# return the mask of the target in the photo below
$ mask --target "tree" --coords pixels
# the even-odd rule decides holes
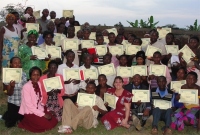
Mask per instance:
[[[116,27],[123,27],[123,24],[120,22],[114,25]]]
[[[193,31],[200,31],[200,25],[198,25],[197,20],[198,19],[196,19],[193,25],[186,26],[188,30]]]
[[[162,27],[174,28],[179,28],[175,25],[177,24],[168,24]]]
[[[139,28],[139,25],[138,20],[135,20],[134,24],[133,22],[126,21],[134,28]]]

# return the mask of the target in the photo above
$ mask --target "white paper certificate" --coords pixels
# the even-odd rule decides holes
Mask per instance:
[[[67,68],[63,69],[63,75],[64,81],[68,81],[70,79],[80,80],[80,70],[77,68],[72,68],[68,69],[70,68]]]
[[[37,30],[35,31],[39,32],[39,24],[35,23],[26,23],[27,33],[31,30]]]
[[[122,43],[123,45],[132,44],[128,42],[128,40],[123,40]]]
[[[177,91],[178,93],[180,88],[181,90],[181,86],[185,84],[186,84],[186,80],[181,80],[183,81],[171,81],[171,85],[170,86],[171,88],[170,89],[175,92],[177,93]]]
[[[199,104],[198,94],[198,90],[196,89],[179,89],[179,94],[181,95],[180,98],[179,102],[191,104]]]
[[[52,59],[59,58],[61,58],[61,47],[53,46],[46,46],[47,55],[48,54],[50,54]]]
[[[48,92],[49,92],[54,89],[63,89],[63,87],[61,81],[60,76],[55,76],[57,77],[48,78],[43,80],[44,87],[47,93]]]
[[[116,56],[114,55],[122,55],[124,52],[123,45],[117,45],[115,46],[109,46],[109,51],[112,55]]]
[[[111,32],[115,34],[116,37],[118,33],[116,28],[110,28],[112,29],[107,29],[108,33],[112,33]]]
[[[96,32],[91,32],[89,38],[89,39],[94,40],[96,40]]]
[[[152,65],[151,63],[150,67],[150,71],[149,75],[162,76],[166,76],[166,66],[164,65]]]
[[[150,42],[150,38],[141,38],[142,42],[142,46],[145,46],[149,44]]]
[[[99,66],[98,68],[99,72],[99,74],[103,74],[107,76],[115,75],[116,73],[113,63],[109,64],[103,66]]]
[[[104,102],[106,103],[107,102],[109,107],[113,108],[114,110],[116,107],[117,97],[114,95],[112,95],[108,93],[104,93]]]
[[[139,65],[135,65],[137,66],[132,66],[132,76],[137,75],[135,74],[139,74],[141,76],[148,76],[147,73],[147,66],[145,65],[140,65],[142,66]]]
[[[107,46],[105,45],[97,45],[95,46],[96,50],[96,53],[100,56],[104,56],[107,52]]]
[[[118,68],[117,66],[117,76],[126,77],[132,77],[132,68],[130,67],[123,67],[119,66]]]
[[[89,78],[89,79],[93,79],[94,80],[98,79],[98,73],[97,69],[84,69],[83,71],[83,75],[85,80]]]
[[[172,102],[170,101],[163,100],[155,99],[153,100],[155,109],[157,107],[161,109],[166,110],[172,107]]]
[[[104,42],[108,44],[109,42],[108,36],[104,36]]]
[[[55,41],[55,46],[61,46],[63,39],[67,38],[66,37],[64,34],[56,33],[54,33],[55,35],[53,39],[54,43]]]
[[[77,33],[80,29],[81,31],[81,26],[74,26],[75,28],[75,35],[77,35]]]
[[[38,59],[45,59],[47,56],[48,58],[46,50],[42,48],[33,46],[31,47],[32,53],[32,54],[37,56]]]
[[[192,60],[189,60],[193,57],[195,57],[195,55],[191,49],[186,45],[182,48],[182,49],[178,51],[179,53],[182,52],[183,54],[183,56],[182,56],[186,63],[188,63]]]
[[[157,29],[157,30],[159,34],[159,38],[165,38],[166,35],[171,32],[171,28],[160,28],[162,29]]]
[[[78,106],[88,106],[93,107],[95,104],[96,99],[96,95],[94,94],[79,93],[78,92],[77,102]]]
[[[161,54],[162,52],[162,50],[158,48],[151,45],[148,45],[145,55],[151,57],[153,57],[154,52],[159,51]]]
[[[137,101],[141,100],[141,102],[150,102],[150,91],[148,90],[137,90],[133,89],[132,92],[132,93],[134,96],[132,98],[132,102],[139,102]]]
[[[63,17],[73,17],[73,10],[63,10]]]
[[[94,46],[94,40],[81,40],[81,47],[84,48],[93,48]]]
[[[168,54],[171,53],[173,55],[178,55],[179,48],[178,45],[165,45],[166,50]]]
[[[11,80],[15,81],[16,83],[20,83],[21,82],[22,74],[22,68],[3,68],[3,78],[2,76],[3,83],[10,83]]]
[[[40,17],[40,10],[36,11],[33,11],[33,14],[36,19],[39,19]]]
[[[135,45],[126,45],[126,53],[127,55],[131,55],[135,54],[139,51],[141,51],[141,46]]]
[[[63,49],[64,51],[72,49],[70,50],[78,50],[79,48],[78,49],[79,41],[78,39],[66,39],[62,42],[64,42],[63,47]]]

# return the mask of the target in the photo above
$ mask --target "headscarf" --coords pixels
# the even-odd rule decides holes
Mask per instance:
[[[28,36],[32,34],[36,36],[37,39],[39,35],[37,31],[35,30],[31,30],[28,32]]]
[[[13,18],[15,19],[15,16],[14,15],[9,13],[6,17],[6,21],[7,23],[7,19],[12,17]]]

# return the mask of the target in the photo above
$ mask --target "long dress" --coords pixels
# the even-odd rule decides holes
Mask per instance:
[[[45,68],[45,62],[41,60],[30,60],[30,57],[32,54],[31,48],[27,45],[22,45],[19,47],[19,51],[18,55],[21,59],[23,71],[26,73],[28,80],[29,78],[29,71],[33,66],[37,66],[38,67],[42,70],[46,69]]]
[[[9,67],[10,63],[10,59],[15,56],[17,56],[18,52],[19,43],[20,39],[17,32],[17,30],[14,26],[15,31],[13,31],[15,32],[11,31],[4,26],[2,27],[6,30],[5,31],[3,39],[3,45],[2,56],[3,58],[2,63],[2,67]]]
[[[124,103],[131,103],[132,101],[132,95],[133,97],[132,93],[128,92],[129,91],[124,90],[121,96],[118,96],[118,100],[116,104],[116,109],[113,110],[104,115],[101,119],[102,124],[103,123],[107,130],[110,130],[115,128],[121,125],[122,120],[125,118],[125,108]],[[117,96],[115,94],[115,90],[117,89],[113,88],[110,88],[112,89],[108,89],[107,93]]]

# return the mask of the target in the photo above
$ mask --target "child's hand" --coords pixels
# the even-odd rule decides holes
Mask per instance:
[[[178,55],[180,59],[181,57],[182,59],[183,54],[181,51]]]
[[[139,106],[141,105],[141,101],[140,99],[137,103],[136,101],[136,105]]]
[[[105,102],[104,104],[107,108],[108,106],[108,102]]]
[[[143,116],[149,116],[150,109],[149,111],[149,109],[145,109],[143,113]]]
[[[15,81],[11,80],[10,83],[10,87],[15,87]]]
[[[96,111],[100,110],[98,109],[100,108],[96,105],[92,107],[94,108],[93,109]]]
[[[70,84],[72,82],[71,77],[69,80],[64,82],[64,84]]]
[[[30,60],[36,60],[37,59],[37,55],[31,55],[30,58]]]
[[[80,80],[77,80],[73,79],[72,81],[73,85],[74,83],[75,85],[80,83]]]

